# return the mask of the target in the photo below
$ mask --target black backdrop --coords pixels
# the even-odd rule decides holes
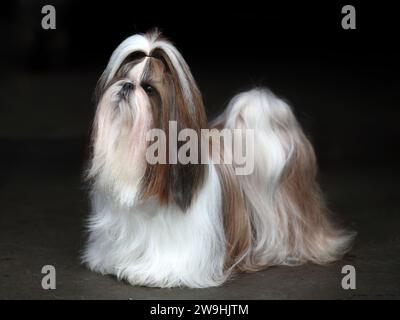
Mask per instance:
[[[303,2],[295,4],[271,1],[226,3],[187,1],[180,4],[159,3],[155,1],[112,1],[18,1],[1,5],[1,57],[2,67],[1,84],[0,136],[4,154],[2,160],[6,172],[13,168],[42,174],[54,166],[59,170],[78,170],[86,157],[87,139],[94,108],[91,98],[95,84],[114,48],[128,35],[157,27],[180,49],[191,68],[203,94],[210,118],[218,113],[237,91],[255,85],[266,85],[293,104],[296,113],[315,144],[322,169],[343,166],[350,168],[363,167],[371,168],[396,166],[398,160],[399,116],[398,39],[399,33],[398,20],[395,8],[387,3]],[[53,4],[57,11],[56,30],[41,30],[41,7],[45,4]],[[346,4],[353,4],[356,9],[357,30],[342,30],[341,25],[341,7]]]

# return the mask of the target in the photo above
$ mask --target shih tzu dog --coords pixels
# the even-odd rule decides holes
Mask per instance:
[[[91,189],[92,210],[88,224],[89,238],[82,258],[90,269],[105,274],[112,274],[134,285],[161,287],[185,286],[194,288],[219,286],[237,272],[258,270],[274,265],[297,265],[308,261],[323,264],[339,259],[349,250],[354,234],[334,224],[322,198],[316,179],[317,169],[314,151],[287,103],[266,89],[258,88],[239,94],[233,98],[224,112],[211,123],[207,123],[202,97],[188,66],[177,49],[157,32],[153,31],[146,34],[133,35],[121,43],[114,52],[98,84],[98,104],[93,126],[91,159],[87,174]],[[175,121],[178,131],[188,129],[203,137],[203,129],[213,129],[213,135],[238,129],[253,130],[253,171],[248,174],[237,174],[235,162],[216,161],[210,156],[205,161],[184,163],[169,161],[165,163],[149,163],[146,154],[149,145],[148,132],[154,128],[166,132],[167,144],[157,152],[174,152],[172,145],[182,146],[186,141],[169,134],[171,122]],[[220,140],[208,146],[221,154],[234,153],[233,147],[225,146]],[[196,156],[204,158],[205,148],[190,149]]]

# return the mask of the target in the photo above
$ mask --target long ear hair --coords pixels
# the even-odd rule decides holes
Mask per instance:
[[[170,147],[177,146],[176,152],[186,141],[178,141],[177,136],[170,142],[169,121],[176,121],[178,134],[182,129],[193,129],[199,138],[202,129],[207,127],[206,117],[201,95],[186,63],[176,49],[168,42],[158,37],[150,54],[149,73],[156,72],[157,60],[162,62],[164,66],[163,89],[160,90],[160,105],[156,108],[153,118],[159,120],[153,124],[153,128],[160,128],[166,133],[167,141],[167,155],[171,151]],[[144,197],[157,196],[159,200],[165,203],[173,200],[183,211],[189,207],[198,187],[202,184],[205,172],[205,166],[200,164],[201,156],[201,148],[192,149],[188,152],[197,152],[197,164],[190,163],[186,164],[174,163],[148,165],[142,184]]]
[[[201,94],[187,64],[177,49],[156,30],[142,35],[135,35],[122,42],[112,55],[108,65],[99,81],[98,90],[101,94],[118,74],[118,70],[135,56],[141,55],[147,58],[141,82],[145,83],[154,78],[161,79],[160,83],[154,84],[158,93],[153,96],[149,96],[152,119],[151,128],[163,130],[167,138],[166,155],[170,153],[169,146],[177,146],[177,150],[185,141],[169,141],[169,121],[176,121],[178,134],[182,129],[193,129],[200,138],[200,129],[208,127]],[[141,188],[140,197],[145,198],[157,198],[162,204],[173,203],[179,206],[182,210],[186,210],[190,205],[197,189],[203,181],[205,173],[205,166],[200,164],[193,164],[169,163],[167,158],[167,164],[158,163],[154,164],[148,163],[141,181]],[[201,150],[197,148],[198,154],[198,163],[200,163],[201,155]]]

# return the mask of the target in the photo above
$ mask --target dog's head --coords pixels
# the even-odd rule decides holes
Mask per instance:
[[[189,206],[197,189],[202,182],[205,172],[205,166],[198,164],[162,163],[150,164],[146,161],[146,150],[149,144],[146,138],[150,129],[156,128],[164,131],[167,140],[165,153],[169,153],[171,145],[178,147],[184,143],[169,135],[169,121],[176,121],[178,131],[187,128],[194,129],[200,136],[200,130],[207,127],[207,123],[201,95],[188,66],[176,48],[156,31],[148,33],[131,36],[122,42],[113,53],[107,66],[99,81],[96,93],[98,102],[93,131],[93,147],[91,163],[88,175],[93,180],[96,187],[111,190],[114,196],[122,203],[130,205],[138,199],[155,198],[163,204],[173,202],[183,210]]]

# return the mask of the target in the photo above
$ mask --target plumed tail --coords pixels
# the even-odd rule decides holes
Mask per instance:
[[[355,234],[340,227],[334,223],[322,196],[316,179],[317,173],[317,164],[313,148],[301,128],[288,104],[266,89],[254,89],[235,96],[224,113],[214,122],[214,126],[232,129],[254,129],[254,171],[249,175],[237,176],[250,216],[252,231],[252,243],[248,258],[243,260],[245,264],[241,269],[254,270],[270,265],[283,264],[293,265],[311,261],[322,265],[340,258],[349,250]]]

